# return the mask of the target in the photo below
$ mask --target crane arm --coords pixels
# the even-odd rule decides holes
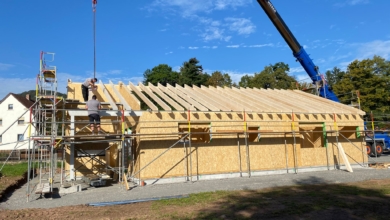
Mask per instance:
[[[282,19],[277,11],[270,1],[271,0],[257,0],[260,5],[274,25],[282,36],[293,52],[293,55],[300,63],[307,73],[312,80],[314,84],[322,84],[322,87],[318,89],[319,94],[323,97],[334,101],[339,102],[337,97],[329,87],[322,79],[319,73],[319,69],[313,62],[307,53],[302,46],[301,46]]]

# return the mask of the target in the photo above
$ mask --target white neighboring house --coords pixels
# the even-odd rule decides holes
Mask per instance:
[[[0,150],[24,149],[28,149],[28,141],[29,129],[28,129],[30,118],[30,112],[26,111],[35,103],[29,99],[29,94],[24,97],[13,93],[9,93],[0,102]],[[31,135],[34,135],[35,130],[34,126],[31,126]],[[31,142],[29,147],[32,147],[33,142]],[[18,140],[21,141],[18,144]],[[13,125],[9,127],[12,123]],[[24,114],[22,113],[27,112]]]

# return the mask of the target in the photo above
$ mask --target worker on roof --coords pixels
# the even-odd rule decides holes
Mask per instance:
[[[86,109],[88,110],[88,115],[92,133],[93,136],[94,134],[94,126],[96,123],[97,130],[97,134],[101,134],[100,129],[100,116],[98,110],[102,109],[101,108],[101,103],[97,100],[97,96],[95,95],[93,95],[91,100],[87,101],[85,108]]]
[[[89,87],[91,87],[91,89],[96,89],[97,87],[98,86],[94,84],[97,82],[97,78],[87,78],[83,84],[81,85],[82,93],[84,101],[85,102],[89,101],[88,100],[89,94]]]

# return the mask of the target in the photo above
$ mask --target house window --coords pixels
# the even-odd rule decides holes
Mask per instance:
[[[8,104],[8,110],[13,110],[13,104]]]
[[[2,136],[0,134],[0,143],[2,143]]]
[[[2,124],[3,120],[1,118],[0,120],[0,126],[2,126]]]
[[[18,125],[24,125],[24,119],[19,119],[18,121]]]
[[[23,141],[24,139],[24,135],[22,134],[18,134],[17,137],[17,141]]]

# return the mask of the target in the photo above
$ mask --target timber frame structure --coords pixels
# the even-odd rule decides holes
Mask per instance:
[[[284,90],[193,86],[138,84],[120,82],[104,84],[100,81],[96,90],[89,90],[90,98],[94,93],[104,108],[99,111],[103,134],[91,135],[85,102],[81,102],[82,98],[81,83],[68,80],[67,91],[67,98],[57,98],[57,73],[55,67],[49,67],[44,60],[44,55],[55,55],[51,53],[42,53],[40,72],[37,78],[37,101],[30,110],[30,126],[35,126],[35,134],[29,134],[29,138],[34,141],[30,149],[40,152],[38,158],[29,156],[29,165],[32,169],[37,163],[39,170],[39,185],[28,183],[27,196],[28,202],[30,193],[53,193],[53,183],[73,182],[91,174],[105,176],[122,183],[129,181],[139,184],[143,181],[150,184],[232,177],[248,177],[273,173],[298,173],[298,171],[339,169],[342,164],[349,166],[365,166],[368,162],[364,140],[364,111],[297,90]],[[55,154],[59,149],[66,157],[62,160],[59,179],[55,176],[57,163]]]

